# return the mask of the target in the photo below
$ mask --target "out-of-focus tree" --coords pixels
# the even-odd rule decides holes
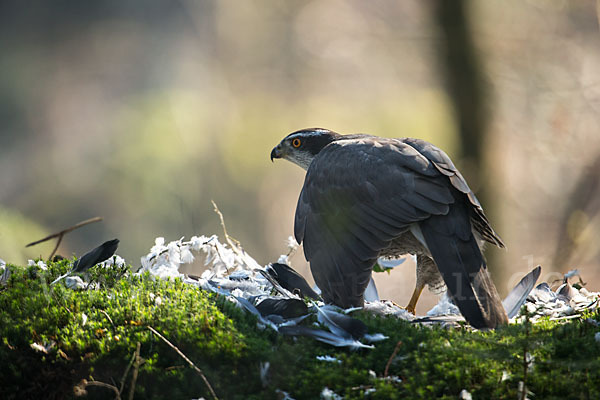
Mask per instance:
[[[459,0],[451,1],[437,0],[433,6],[434,17],[438,24],[441,34],[437,53],[439,57],[440,73],[445,83],[452,102],[460,139],[458,154],[462,161],[468,168],[469,180],[473,181],[478,191],[478,196],[483,197],[482,192],[486,186],[480,184],[480,171],[485,162],[483,148],[488,130],[488,95],[481,68],[481,64],[475,44],[471,27],[470,12],[470,0]]]
[[[600,263],[600,154],[591,165],[583,170],[574,188],[568,197],[563,210],[556,210],[560,216],[558,236],[552,266],[559,271],[564,271],[572,265],[578,265],[591,261]]]
[[[451,99],[460,140],[457,163],[489,216],[495,216],[494,197],[487,195],[494,191],[494,181],[487,179],[487,160],[486,155],[490,153],[485,148],[489,127],[489,112],[490,94],[482,70],[482,66],[472,30],[471,15],[471,2],[467,0],[458,0],[452,1],[438,0],[433,3],[433,15],[441,33],[438,45],[439,70]],[[490,270],[498,276],[502,274],[497,264],[496,249],[489,246],[486,256]],[[492,225],[498,229],[498,225],[492,217]]]

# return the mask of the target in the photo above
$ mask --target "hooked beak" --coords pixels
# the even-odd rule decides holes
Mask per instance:
[[[270,156],[272,163],[274,159],[278,159],[282,158],[282,155],[281,146],[279,143],[277,146],[272,149]]]

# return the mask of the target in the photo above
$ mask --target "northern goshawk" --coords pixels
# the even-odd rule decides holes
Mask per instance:
[[[271,152],[271,159],[280,158],[286,159],[308,170],[296,209],[294,232],[297,243],[303,243],[305,255],[324,300],[344,308],[363,305],[365,292],[375,263],[379,256],[395,258],[409,253],[417,257],[417,283],[407,309],[413,312],[422,290],[426,285],[438,292],[447,287],[450,296],[468,322],[476,328],[493,328],[508,321],[496,289],[488,274],[481,250],[484,241],[504,248],[503,243],[490,225],[478,200],[450,159],[442,150],[425,141],[411,138],[393,139],[360,134],[341,135],[326,129],[315,128],[296,131],[285,137]]]

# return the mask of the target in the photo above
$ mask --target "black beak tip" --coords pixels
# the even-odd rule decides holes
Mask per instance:
[[[278,151],[278,147],[273,148],[273,149],[270,154],[270,158],[273,163],[275,158],[281,158],[281,155],[279,149]]]

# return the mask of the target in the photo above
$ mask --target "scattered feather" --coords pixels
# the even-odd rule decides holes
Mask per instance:
[[[268,374],[270,366],[270,362],[266,361],[267,362],[261,362],[259,368],[260,366],[260,377],[263,387],[267,387],[268,385]]]
[[[320,361],[335,363],[341,364],[342,362],[342,361],[334,357],[327,355],[323,355],[325,356],[316,356],[316,359]]]
[[[336,347],[348,347],[354,350],[361,348],[375,348],[371,345],[366,345],[355,339],[342,337],[323,330],[306,327],[306,326],[299,325],[297,326],[285,326],[280,328],[279,332],[286,335],[297,336],[307,336]]]
[[[378,273],[381,272],[390,272],[394,268],[400,265],[406,261],[407,257],[396,259],[391,259],[380,257],[377,261],[373,268],[373,271]]]
[[[304,302],[298,299],[276,298],[265,298],[256,305],[256,307],[261,314],[261,315],[266,316],[275,314],[287,319],[299,317],[308,314],[308,308]]]
[[[452,301],[447,292],[444,292],[444,294],[440,296],[439,302],[430,310],[427,312],[427,316],[432,317],[438,316],[453,315],[460,315],[460,311],[456,305]]]
[[[534,287],[541,272],[541,268],[539,265],[519,281],[519,282],[511,291],[503,301],[503,306],[506,311],[508,318],[510,319],[516,316],[530,293]]]
[[[325,400],[341,400],[344,398],[325,386],[322,391],[321,391],[320,395],[320,399]]]
[[[320,306],[315,305],[314,307],[317,312],[317,317],[320,323],[326,326],[332,333],[344,338],[353,338],[358,339],[364,336],[367,332],[367,326],[361,321],[336,311],[330,306]]]
[[[376,314],[383,315],[390,315],[404,320],[411,321],[417,318],[411,313],[410,313],[403,308],[388,300],[383,300],[376,302],[365,302],[363,309],[366,311]]]
[[[36,262],[36,261],[30,259],[29,261],[28,259],[28,265],[29,267],[33,267],[35,266],[39,268],[43,271],[46,271],[47,269],[47,264],[40,260]]]
[[[380,379],[394,383],[402,383],[402,379],[399,377],[394,375],[390,375],[392,376],[388,376]]]
[[[384,335],[380,333],[375,333],[377,334],[364,334],[363,337],[364,340],[370,343],[372,343],[389,339],[389,337]]]
[[[0,276],[0,285],[6,285],[11,274],[10,268],[6,267],[6,264],[0,264],[0,267],[2,271],[2,273]],[[2,263],[4,263],[1,259]]]
[[[56,343],[57,342],[51,341],[43,344],[37,343],[35,342],[30,344],[30,347],[34,350],[38,352],[41,352],[48,355],[50,350],[55,347]]]
[[[275,390],[275,391],[279,396],[278,398],[281,400],[296,400],[290,396],[288,392],[278,389]]]
[[[365,301],[367,301],[371,302],[378,301],[380,300],[379,296],[374,279],[371,277],[368,285],[365,291],[364,296]]]
[[[308,297],[314,300],[320,300],[320,296],[313,290],[311,288],[307,281],[298,273],[288,265],[280,263],[272,263],[265,268],[266,275],[276,281],[278,285],[279,285],[291,293],[298,293],[301,298]]]
[[[78,276],[67,276],[65,280],[65,286],[70,289],[77,289],[75,290],[81,289],[85,289],[87,286],[85,282]]]
[[[114,239],[105,242],[99,246],[93,249],[74,262],[72,268],[66,273],[60,276],[51,283],[51,286],[74,273],[81,273],[86,272],[90,268],[107,260],[113,257],[118,247],[119,241],[118,239]],[[44,263],[43,267],[40,263],[43,264],[40,260],[37,265],[44,270],[48,269]],[[32,260],[29,261],[31,266]]]

